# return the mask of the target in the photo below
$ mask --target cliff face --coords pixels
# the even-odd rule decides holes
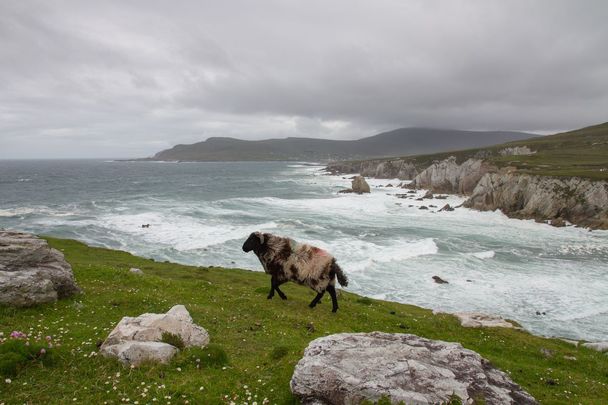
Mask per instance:
[[[608,181],[592,181],[577,177],[561,178],[520,174],[506,169],[499,172],[485,174],[478,183],[469,199],[465,202],[464,206],[483,211],[499,209],[508,216],[518,218],[531,218],[539,220],[550,220],[553,225],[563,224],[564,219],[574,224],[595,229],[608,229]]]
[[[363,176],[367,177],[382,178],[386,179],[391,178],[397,178],[403,180],[411,180],[419,173],[413,163],[399,159],[393,160],[387,160],[370,160],[355,162],[341,162],[329,164],[326,169],[330,172],[336,174],[346,174],[359,173]]]
[[[408,187],[429,189],[437,193],[471,194],[479,181],[485,174],[492,171],[496,171],[495,167],[480,159],[468,159],[460,165],[457,164],[456,159],[454,156],[442,161],[435,162],[416,176]]]

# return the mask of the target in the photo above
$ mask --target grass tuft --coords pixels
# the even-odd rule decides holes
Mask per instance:
[[[286,346],[275,346],[270,353],[270,357],[274,360],[278,360],[286,356],[289,352],[289,348]]]
[[[161,338],[161,342],[169,344],[181,350],[184,349],[185,345],[183,339],[178,335],[168,332],[163,332]]]

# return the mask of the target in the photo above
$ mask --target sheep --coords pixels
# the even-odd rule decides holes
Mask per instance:
[[[269,233],[253,232],[244,243],[242,248],[245,253],[253,250],[259,259],[266,273],[271,275],[271,287],[267,298],[272,299],[276,291],[283,301],[288,298],[278,287],[289,280],[302,285],[306,285],[318,293],[309,305],[310,308],[314,308],[327,290],[332,300],[332,312],[336,312],[338,308],[335,286],[336,277],[341,286],[347,287],[348,279],[336,262],[335,258],[325,251],[316,247],[305,244],[300,244],[290,238],[277,236]]]

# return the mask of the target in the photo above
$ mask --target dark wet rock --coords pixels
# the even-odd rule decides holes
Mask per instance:
[[[450,211],[454,211],[454,208],[453,208],[448,204],[444,205],[439,211],[439,212]]]
[[[433,276],[432,279],[436,282],[434,283],[443,284],[448,284],[448,281],[445,280],[438,276]]]

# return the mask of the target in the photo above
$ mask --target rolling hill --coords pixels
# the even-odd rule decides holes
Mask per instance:
[[[252,141],[221,137],[212,137],[205,141],[187,145],[177,145],[144,160],[168,161],[268,161],[291,160],[325,161],[345,159],[361,159],[379,157],[433,153],[448,150],[483,147],[511,141],[515,141],[537,136],[530,133],[503,131],[468,131],[445,129],[415,128],[402,128],[357,140],[337,140],[306,138],[289,138]]]
[[[379,165],[384,162],[397,160],[413,164],[418,171],[422,171],[436,161],[441,161],[453,155],[459,164],[470,158],[476,158],[483,159],[499,168],[507,166],[513,167],[520,173],[549,176],[566,177],[579,177],[594,180],[608,180],[608,122],[604,123],[570,131],[544,136],[539,136],[487,146],[456,150],[445,150],[440,152],[411,155],[404,155],[387,159],[366,159],[335,162],[327,166],[332,171],[342,173],[353,173],[361,171],[361,165]],[[506,148],[527,147],[535,152],[531,154],[514,156],[501,153]],[[394,177],[391,173],[388,177]]]

